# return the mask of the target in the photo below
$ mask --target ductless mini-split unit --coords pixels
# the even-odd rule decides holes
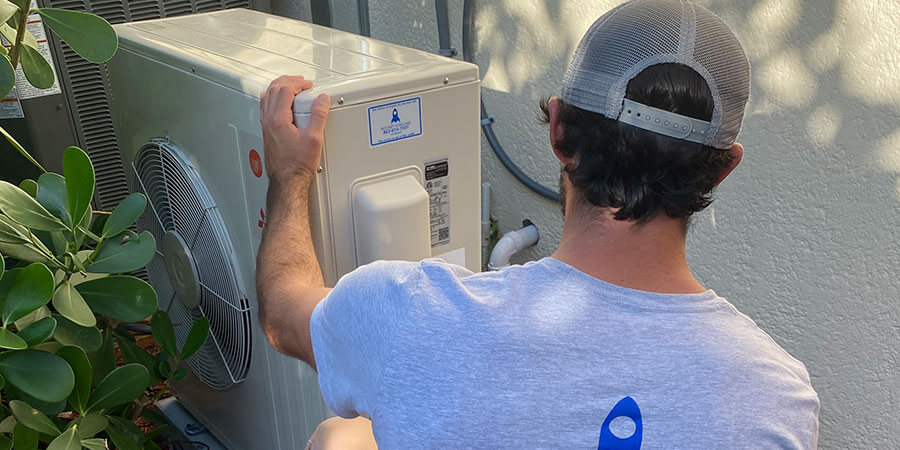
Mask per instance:
[[[146,194],[150,205],[138,225],[155,235],[159,252],[146,271],[158,294],[160,308],[170,312],[182,344],[192,322],[203,316],[211,321],[211,335],[201,351],[188,361],[193,373],[174,387],[178,400],[227,447],[243,449],[302,449],[316,426],[331,414],[321,398],[315,372],[301,361],[277,353],[267,342],[258,323],[254,284],[256,255],[267,214],[265,200],[268,185],[259,118],[259,94],[279,75],[301,75],[315,82],[314,88],[295,97],[294,123],[305,126],[314,97],[323,92],[334,98],[326,130],[324,155],[311,194],[312,224],[315,246],[327,285],[359,266],[378,259],[417,259],[439,257],[474,270],[480,270],[480,194],[479,77],[475,65],[323,27],[243,9],[234,10],[116,25],[121,47],[109,66],[112,102],[119,146],[132,190]]]

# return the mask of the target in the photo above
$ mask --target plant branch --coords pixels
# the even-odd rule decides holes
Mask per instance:
[[[103,238],[91,232],[91,231],[80,225],[79,226],[78,224],[77,229],[82,232],[88,237],[95,241],[99,244],[102,240]]]
[[[16,139],[12,136],[2,127],[0,127],[0,132],[13,147],[24,157],[30,162],[43,172],[47,172],[45,168],[32,157]]]
[[[24,38],[27,26],[27,20],[29,12],[28,7],[27,6],[19,11],[20,17],[15,40],[12,44],[9,54],[10,61],[14,70],[17,66],[20,58],[20,52],[19,50]],[[31,5],[28,1],[27,5]]]

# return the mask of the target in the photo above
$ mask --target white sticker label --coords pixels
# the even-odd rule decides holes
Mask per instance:
[[[368,117],[370,141],[370,147],[418,136],[422,134],[421,105],[421,99],[419,97],[371,107],[368,108]]]
[[[448,263],[465,267],[466,265],[466,255],[465,248],[464,247],[457,249],[434,256],[434,258],[441,259]]]
[[[20,104],[17,91],[15,87],[13,87],[12,91],[4,98],[0,102],[0,119],[25,118]]]
[[[429,195],[431,246],[434,247],[449,243],[451,230],[450,225],[449,170],[448,158],[438,160],[425,163],[425,188]]]

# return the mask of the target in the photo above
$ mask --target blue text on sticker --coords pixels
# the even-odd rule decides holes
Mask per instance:
[[[409,99],[368,107],[369,134],[371,147],[417,136],[422,135],[421,104],[421,99],[418,97]]]

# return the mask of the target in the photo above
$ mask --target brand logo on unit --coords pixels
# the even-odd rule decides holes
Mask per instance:
[[[602,425],[601,432],[599,437],[598,450],[612,449],[625,450],[640,450],[642,439],[642,423],[640,410],[636,402],[630,397],[623,397],[612,409],[607,416]],[[614,420],[621,417],[630,419],[633,423],[634,429],[630,436],[626,438],[621,438],[615,435],[611,429],[611,425]]]
[[[368,107],[368,118],[370,146],[376,146],[417,136],[422,135],[422,122],[421,99],[419,97]]]

